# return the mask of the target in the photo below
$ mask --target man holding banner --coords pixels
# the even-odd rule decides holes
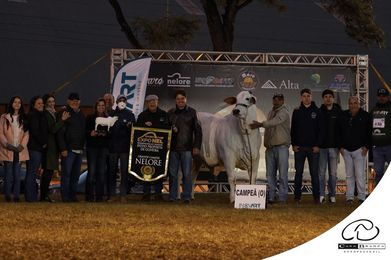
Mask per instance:
[[[143,125],[147,127],[158,128],[165,128],[169,127],[168,117],[166,112],[158,107],[158,95],[149,95],[145,98],[147,109],[141,113],[138,117],[137,122],[138,124]],[[163,200],[162,194],[163,184],[163,180],[159,179],[154,183],[155,197],[156,200]],[[143,193],[144,191],[143,200],[146,201],[151,201],[151,184],[148,182],[144,182],[144,186]]]

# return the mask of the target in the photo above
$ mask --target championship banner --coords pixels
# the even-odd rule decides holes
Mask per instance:
[[[148,78],[149,71],[151,63],[151,58],[139,58],[141,59],[136,59],[126,64],[118,71],[113,80],[113,89],[112,93],[115,99],[120,95],[124,95],[127,99],[127,108],[131,110],[137,118],[137,117],[143,110],[145,96]]]
[[[171,129],[163,129],[133,126],[131,132],[131,144],[129,158],[129,173],[141,181],[152,182],[158,180],[167,176],[168,165],[172,132]]]

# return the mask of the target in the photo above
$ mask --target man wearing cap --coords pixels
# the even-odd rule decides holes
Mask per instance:
[[[120,160],[120,171],[121,175],[120,192],[120,198],[121,202],[126,202],[126,197],[128,190],[128,168],[130,144],[130,130],[132,125],[135,121],[135,116],[127,107],[127,98],[123,95],[119,95],[116,100],[117,108],[109,115],[112,117],[118,117],[118,119],[110,129],[109,134],[109,165],[108,188],[108,202],[115,196],[118,164],[118,160]]]
[[[384,165],[386,161],[390,166],[391,156],[391,103],[389,97],[389,91],[383,88],[377,89],[377,99],[378,101],[375,106],[371,111],[372,123],[372,135],[373,155],[373,159],[374,167],[376,175],[376,185],[378,184],[382,177],[384,173]]]
[[[334,93],[331,89],[327,89],[322,92],[323,103],[320,108],[324,122],[325,128],[325,135],[322,143],[320,147],[319,160],[319,175],[320,197],[320,203],[326,202],[325,201],[326,171],[328,171],[328,198],[331,203],[336,203],[336,190],[337,170],[338,160],[339,158],[337,141],[338,127],[338,119],[340,116],[342,111],[340,106],[334,102]]]
[[[290,136],[290,117],[289,112],[284,103],[284,96],[281,94],[275,94],[273,97],[273,109],[268,113],[267,120],[260,123],[255,121],[249,126],[253,129],[260,127],[265,127],[264,140],[264,145],[266,148],[266,172],[269,189],[269,194],[268,199],[269,203],[273,203],[275,200],[275,196],[277,185],[277,181],[276,177],[278,168],[279,174],[279,184],[278,188],[279,194],[278,198],[280,202],[286,202],[288,194],[288,176]]]
[[[165,128],[169,126],[167,113],[163,110],[158,107],[158,95],[149,95],[145,98],[147,109],[145,110],[138,116],[137,123],[145,125],[146,127],[161,128]],[[156,200],[163,200],[162,194],[163,184],[163,180],[161,179],[154,183],[155,197]],[[143,201],[151,201],[151,183],[147,182],[144,182],[144,187],[143,192],[144,190]]]
[[[315,203],[319,203],[319,177],[318,173],[319,169],[319,148],[323,141],[324,131],[323,121],[321,118],[321,114],[316,104],[312,100],[312,93],[310,89],[302,89],[300,93],[301,95],[301,105],[297,108],[294,109],[292,117],[291,134],[291,139],[294,153],[295,163],[295,189],[294,194],[296,203],[300,203],[302,191],[302,180],[305,161],[307,158],[309,166],[309,170],[311,177],[312,190]]]
[[[169,169],[170,177],[170,201],[172,202],[176,201],[178,193],[178,172],[180,165],[183,173],[183,188],[182,197],[185,203],[189,203],[191,198],[192,188],[192,178],[191,174],[192,164],[192,156],[197,156],[200,152],[202,140],[202,130],[197,115],[196,110],[187,105],[187,100],[185,91],[179,89],[175,94],[176,107],[172,109],[168,112],[169,116],[169,121],[173,128],[173,135],[171,148]]]
[[[80,110],[80,99],[78,93],[71,93],[68,97],[66,111],[71,115],[64,123],[63,127],[58,131],[57,136],[59,150],[61,151],[61,196],[63,202],[77,202],[76,194],[82,160],[82,153],[84,148],[85,138],[85,118],[83,114]]]

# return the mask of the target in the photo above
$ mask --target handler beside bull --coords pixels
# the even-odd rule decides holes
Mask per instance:
[[[284,96],[281,94],[275,94],[273,97],[273,108],[268,114],[267,120],[260,123],[260,122],[255,121],[249,126],[253,129],[260,127],[265,127],[264,140],[264,145],[266,148],[266,173],[269,189],[268,203],[273,203],[275,200],[275,196],[277,185],[276,174],[278,168],[279,174],[279,184],[278,188],[279,194],[278,198],[280,202],[286,202],[288,194],[288,176],[290,136],[290,117],[289,112],[284,103]]]

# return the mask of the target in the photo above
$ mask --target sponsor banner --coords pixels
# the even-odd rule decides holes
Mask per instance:
[[[151,58],[142,58],[131,61],[122,67],[116,74],[113,81],[113,90],[112,94],[116,99],[118,95],[124,95],[127,99],[127,108],[131,110],[135,115],[136,117],[143,111],[144,101],[147,85],[149,70],[151,62]]]
[[[262,184],[264,185],[236,185],[235,192],[235,203],[234,207],[238,209],[265,209],[266,207],[266,185]]]
[[[149,182],[158,180],[167,176],[168,163],[171,139],[171,129],[161,129],[145,127],[140,127],[133,125],[131,132],[131,145],[129,157],[129,173],[138,179],[144,181]]]

